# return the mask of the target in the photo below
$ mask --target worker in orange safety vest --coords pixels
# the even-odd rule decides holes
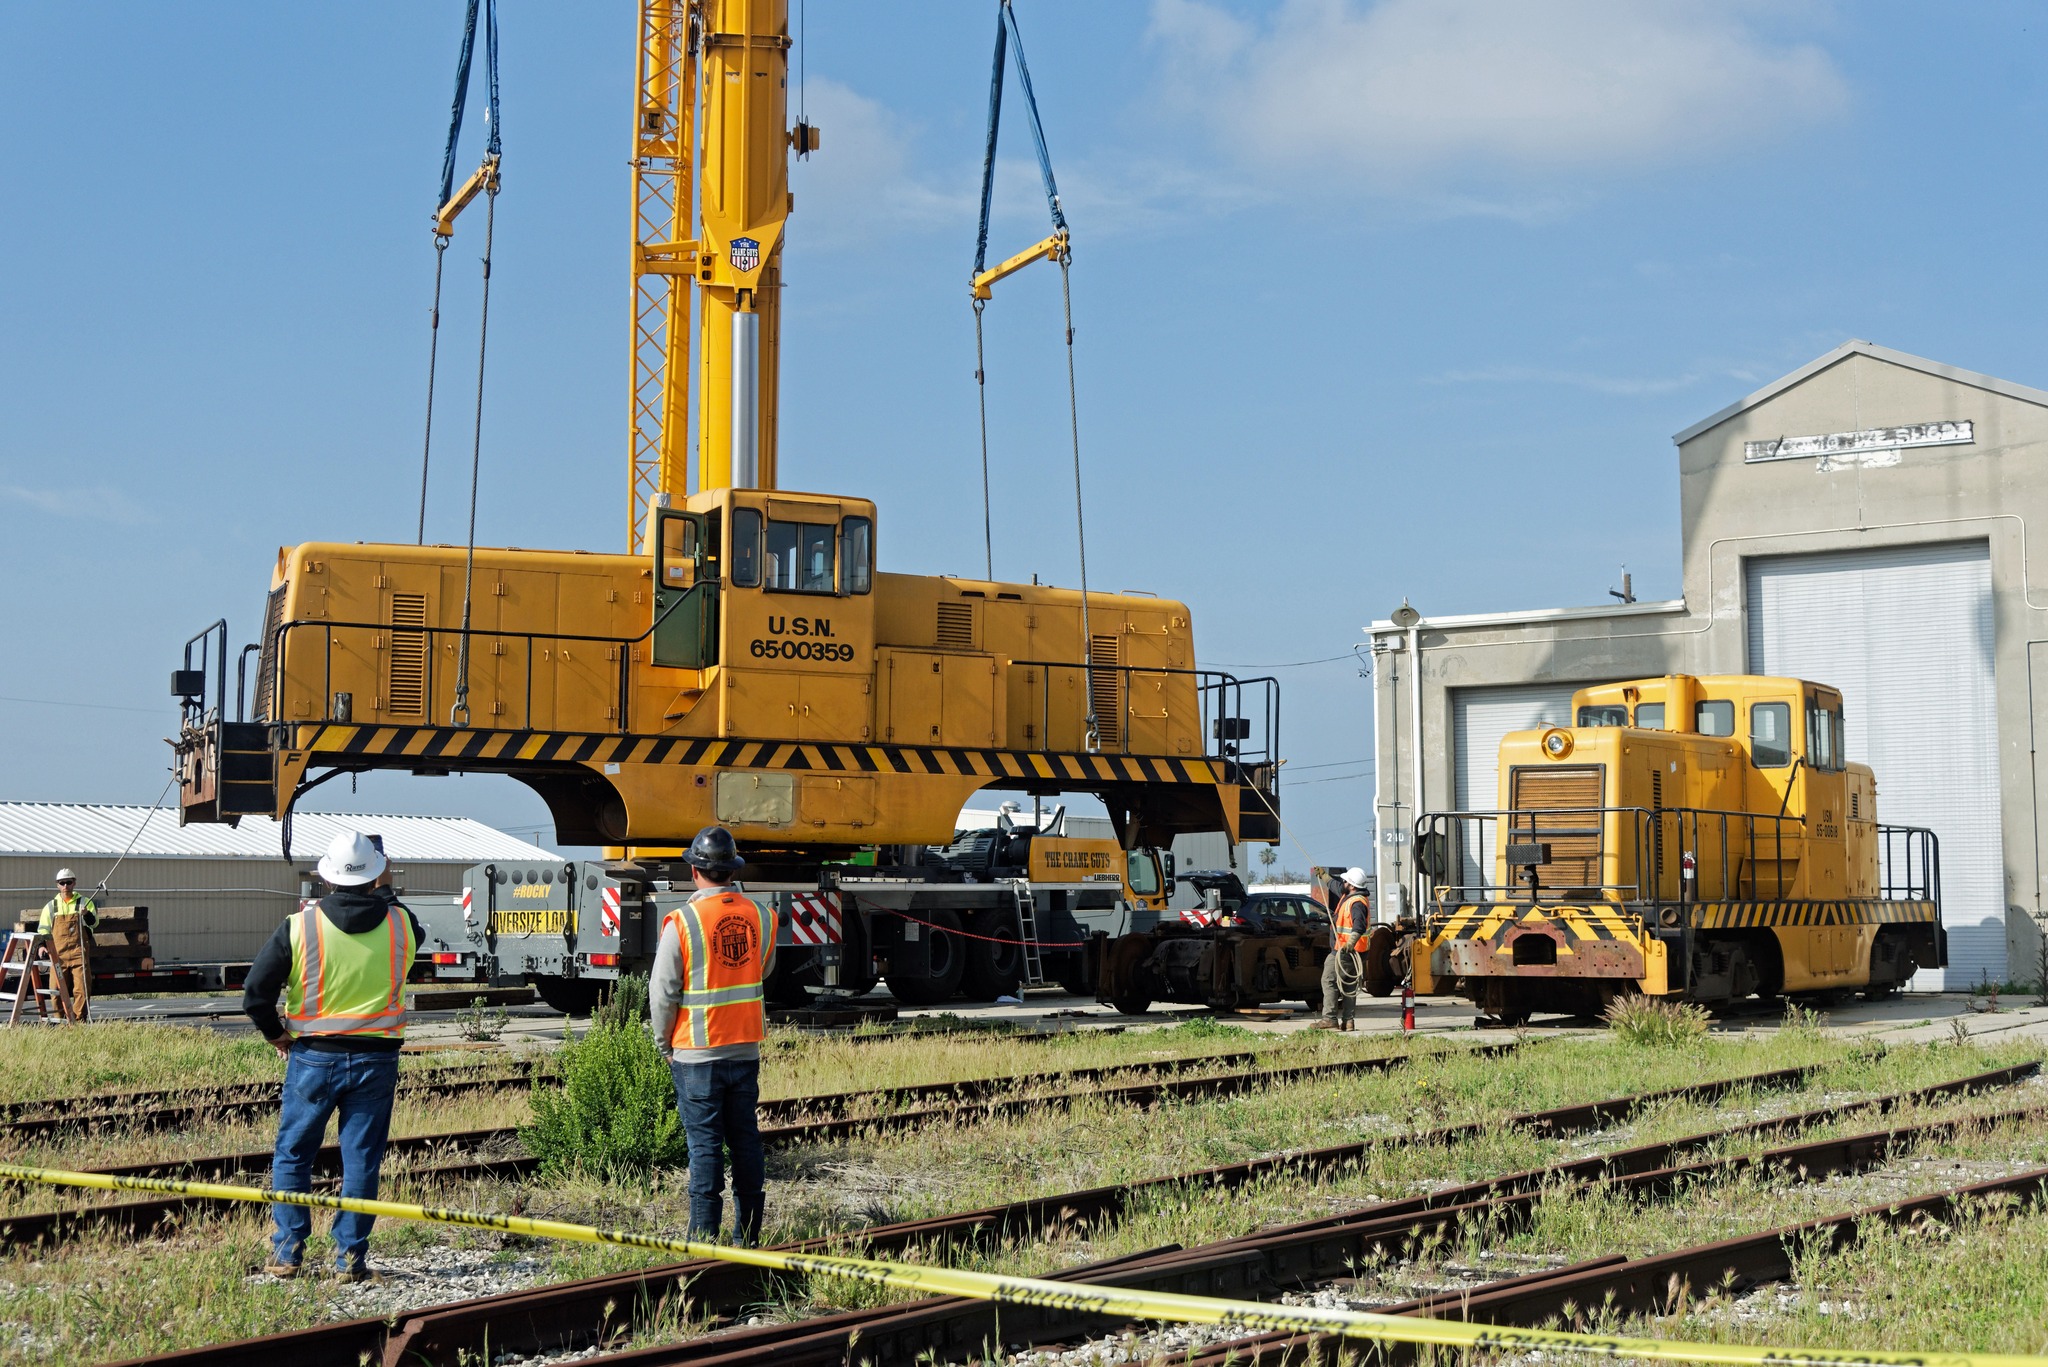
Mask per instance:
[[[1371,915],[1368,873],[1356,865],[1341,875],[1347,891],[1332,914],[1333,947],[1323,966],[1323,1014],[1313,1028],[1353,1030],[1356,993],[1364,970],[1359,951],[1370,929]]]
[[[650,1008],[655,1039],[668,1059],[689,1147],[690,1237],[717,1240],[722,1217],[725,1151],[730,1149],[736,1214],[734,1241],[746,1246],[758,1242],[764,1211],[765,1162],[757,1115],[761,1042],[765,1035],[764,983],[773,966],[776,920],[773,910],[755,902],[738,889],[733,878],[744,864],[730,831],[716,825],[699,831],[685,856],[698,891],[665,919],[650,979]]]

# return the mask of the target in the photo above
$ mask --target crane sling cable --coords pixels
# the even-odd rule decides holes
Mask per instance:
[[[430,312],[430,350],[420,498],[416,543],[423,546],[436,384],[441,300],[446,249],[452,237],[454,220],[486,181],[496,181],[499,153],[498,128],[498,75],[495,0],[488,0],[486,25],[487,105],[485,115],[490,137],[483,163],[458,194],[454,179],[458,144],[466,107],[481,0],[469,0],[462,43],[459,52],[455,85],[434,222],[436,263],[433,303]]]
[[[1092,753],[1100,750],[1100,720],[1096,703],[1094,644],[1090,620],[1070,277],[1070,231],[1061,203],[1012,0],[999,0],[993,61],[976,252],[971,284],[976,336],[976,378],[979,395],[986,571],[992,581],[992,505],[986,405],[986,374],[982,316],[994,283],[1040,259],[1054,259],[1061,268],[1065,344],[1066,348],[1084,651],[1082,663],[1087,686],[1086,749]],[[1013,51],[1029,129],[1045,190],[1053,232],[1037,244],[989,269],[986,262],[1007,56]]]
[[[2018,1354],[1793,1348],[1597,1334],[1309,1306],[1286,1305],[986,1273],[876,1259],[735,1247],[541,1219],[378,1200],[0,1164],[0,1180],[111,1191],[149,1191],[217,1201],[282,1204],[404,1220],[470,1227],[564,1241],[629,1247],[791,1273],[832,1277],[918,1293],[1048,1307],[1088,1315],[1331,1335],[1366,1344],[1422,1344],[1497,1355],[1548,1350],[1600,1358],[1719,1364],[1729,1367],[2048,1367],[2048,1357]]]
[[[479,342],[463,596],[456,687],[449,715],[450,725],[470,725],[469,686],[477,503],[480,479],[481,426],[483,418],[496,199],[501,187],[499,169],[502,155],[498,68],[498,43],[495,0],[470,0],[462,70],[458,78],[458,91],[465,88],[479,4],[485,19],[487,94],[486,115],[489,131],[486,151],[477,171],[442,204],[436,230],[452,231],[453,217],[480,192],[486,195],[486,231],[482,258]],[[444,166],[444,181],[450,179],[455,136],[459,133],[459,109]]]

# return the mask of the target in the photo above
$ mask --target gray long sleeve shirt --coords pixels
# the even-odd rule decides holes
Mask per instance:
[[[757,1060],[760,1055],[759,1043],[749,1042],[698,1049],[669,1047],[686,985],[683,974],[682,951],[674,923],[665,921],[650,976],[649,991],[652,1032],[659,1048],[675,1062],[688,1064],[732,1060]],[[771,932],[763,945],[763,980],[774,970],[775,938]],[[726,892],[727,888],[701,889],[690,898],[691,903]],[[735,883],[730,889],[740,890]]]

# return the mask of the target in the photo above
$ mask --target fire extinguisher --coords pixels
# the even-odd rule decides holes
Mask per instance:
[[[1411,979],[1403,981],[1402,1000],[1402,1027],[1404,1034],[1412,1034],[1415,1028],[1414,993]]]

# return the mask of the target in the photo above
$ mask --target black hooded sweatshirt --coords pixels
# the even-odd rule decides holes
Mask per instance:
[[[244,986],[243,1011],[268,1040],[276,1041],[288,1034],[277,1009],[278,996],[286,986],[293,968],[289,918],[280,925],[256,956]],[[409,909],[402,907],[391,888],[339,888],[320,902],[321,913],[343,933],[360,934],[379,927],[394,906],[405,912],[417,944],[422,938],[421,928]],[[376,1036],[344,1036],[308,1035],[294,1041],[309,1049],[332,1052],[394,1053],[401,1049],[401,1039]]]

